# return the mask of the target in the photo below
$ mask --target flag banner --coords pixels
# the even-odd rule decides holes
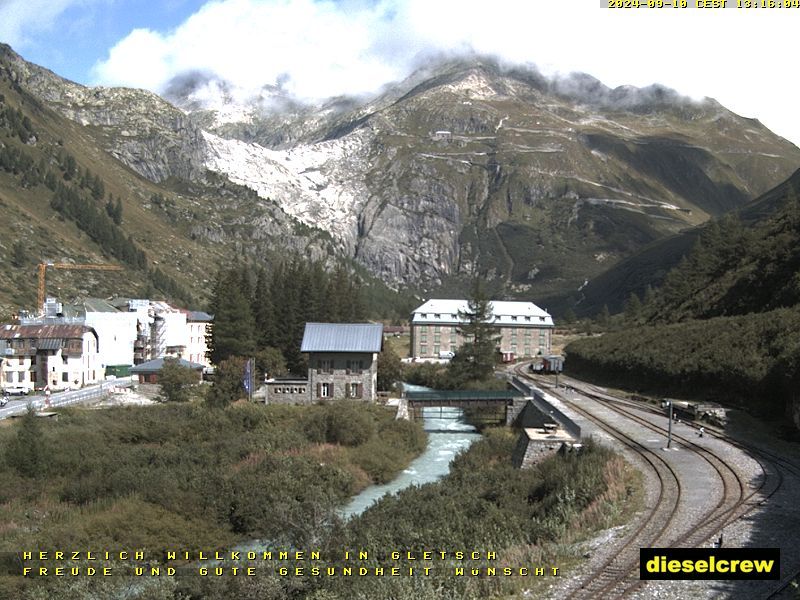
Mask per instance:
[[[252,374],[251,361],[249,358],[246,363],[244,371],[243,384],[244,388],[248,394],[252,394]]]

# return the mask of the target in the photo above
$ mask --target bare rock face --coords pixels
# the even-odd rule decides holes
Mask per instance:
[[[0,50],[14,67],[10,74],[17,84],[66,117],[86,127],[94,129],[105,150],[138,173],[154,182],[160,182],[172,176],[185,179],[195,179],[205,172],[205,143],[201,131],[188,116],[152,92],[126,88],[89,88],[66,80],[43,68],[28,63],[6,47]]]
[[[330,236],[318,247],[355,260],[390,285],[437,284],[452,276],[490,273],[507,283],[543,294],[572,289],[651,242],[731,210],[787,178],[800,161],[800,150],[754,121],[739,117],[712,100],[694,102],[662,87],[610,89],[585,74],[550,81],[530,68],[507,67],[483,58],[439,63],[370,99],[337,98],[316,106],[302,105],[267,88],[248,105],[201,106],[192,98],[190,81],[170,87],[169,96],[183,111],[152,93],[139,90],[82,87],[27,63],[5,46],[0,51],[12,68],[14,80],[33,96],[85,128],[114,157],[154,183],[171,179],[200,182],[209,171],[256,192],[259,202],[275,203],[283,216],[249,221],[223,231],[219,222],[195,225],[194,235],[246,245],[278,227],[305,249],[310,235]]]
[[[229,119],[237,111],[191,113],[214,132],[209,167],[279,203],[285,211],[305,223],[332,232],[348,254],[389,284],[438,283],[449,276],[491,271],[507,281],[551,289],[564,284],[574,286],[650,242],[723,213],[766,190],[790,174],[800,154],[797,148],[750,120],[740,118],[711,100],[696,103],[662,87],[609,89],[588,75],[550,81],[530,70],[504,68],[491,61],[451,62],[395,86],[382,96],[336,110],[293,106],[284,112],[239,111],[247,117],[238,125]],[[250,159],[235,149],[247,143]]]

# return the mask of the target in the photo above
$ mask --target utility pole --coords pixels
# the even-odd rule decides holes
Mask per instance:
[[[669,409],[669,415],[668,434],[667,449],[671,448],[672,429],[673,415],[673,403],[670,401],[668,401]]]

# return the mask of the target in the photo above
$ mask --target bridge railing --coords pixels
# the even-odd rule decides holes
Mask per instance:
[[[560,424],[569,434],[580,440],[582,434],[580,426],[550,402],[553,398],[534,385],[521,379],[515,375],[511,377],[511,382],[514,387],[525,394],[533,405],[544,414],[550,416]]]

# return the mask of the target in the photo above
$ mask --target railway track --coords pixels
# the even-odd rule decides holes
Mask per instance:
[[[756,488],[751,492],[737,505],[731,507],[728,511],[710,519],[707,524],[720,530],[737,520],[747,516],[753,511],[767,502],[780,491],[788,475],[800,481],[800,465],[777,453],[756,445],[742,442],[731,438],[720,432],[707,428],[704,435],[718,439],[747,453],[753,460],[757,461],[762,471],[766,476]],[[622,407],[626,414],[631,410],[638,411],[663,418],[663,411],[640,401],[618,398],[595,386],[583,384],[574,380],[568,380],[574,385],[583,389],[584,394],[601,401]],[[790,573],[757,596],[767,599],[780,598],[790,585],[800,578],[800,570],[793,568]],[[701,426],[693,423],[684,423],[697,430]],[[662,434],[667,430],[655,424],[655,426]],[[686,547],[693,547],[693,543],[681,544]],[[765,586],[771,585],[764,581]]]
[[[768,461],[756,458],[762,474],[754,490],[747,477],[728,464],[726,458],[704,444],[680,434],[672,434],[675,441],[710,467],[717,480],[711,487],[722,491],[715,504],[694,515],[683,515],[681,477],[668,458],[668,453],[647,447],[612,422],[577,402],[576,394],[597,400],[616,417],[621,417],[660,436],[666,434],[666,427],[656,422],[665,420],[663,412],[645,409],[643,414],[636,414],[642,408],[631,401],[614,398],[600,389],[570,380],[570,386],[575,392],[555,393],[561,401],[605,431],[635,455],[658,485],[657,501],[641,519],[634,531],[628,534],[613,556],[594,568],[594,573],[583,580],[580,589],[574,590],[569,598],[609,598],[629,596],[644,586],[644,582],[639,579],[639,547],[696,547],[706,544],[729,524],[753,510],[779,489],[783,481],[780,470]],[[523,366],[514,369],[518,377],[541,384],[540,379],[525,372]]]

